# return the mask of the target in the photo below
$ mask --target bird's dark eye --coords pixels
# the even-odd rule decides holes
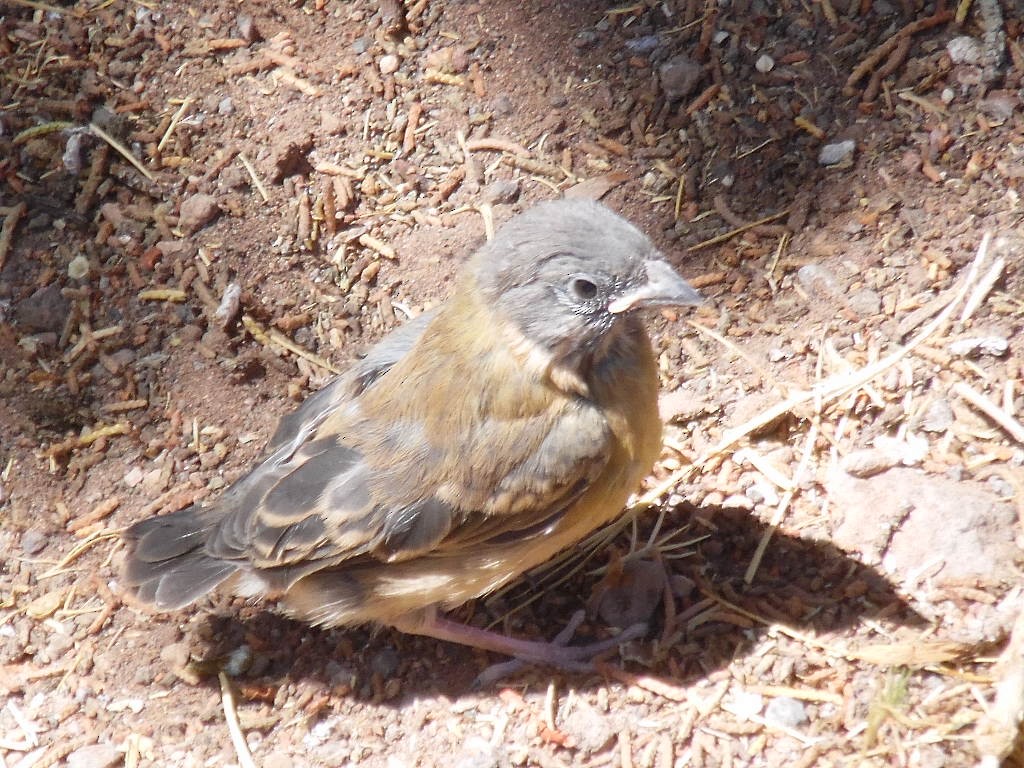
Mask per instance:
[[[592,280],[582,277],[575,277],[569,280],[569,290],[573,297],[582,301],[588,301],[593,299],[597,294],[598,290],[597,286]]]

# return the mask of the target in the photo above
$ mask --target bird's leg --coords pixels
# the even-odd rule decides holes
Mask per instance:
[[[520,672],[523,668],[531,663],[520,658],[516,658],[509,661],[492,664],[479,674],[474,681],[474,687],[479,688],[489,687],[500,680]],[[567,645],[584,619],[586,613],[582,610],[577,610],[570,618],[569,622],[555,637],[551,642],[553,646],[560,647]],[[574,666],[587,667],[590,663],[576,662]],[[622,643],[625,639],[618,638]]]
[[[565,645],[584,618],[582,611],[576,614],[570,624],[553,642],[525,640],[507,636],[500,633],[463,624],[438,615],[436,609],[431,608],[418,616],[396,624],[396,628],[409,633],[418,634],[506,655],[527,662],[571,669],[590,669],[588,662],[598,655],[646,633],[646,624],[635,624],[613,638],[580,646]]]

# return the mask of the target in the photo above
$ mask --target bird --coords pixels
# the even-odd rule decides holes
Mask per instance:
[[[562,199],[540,203],[513,217],[470,257],[444,303],[393,330],[348,369],[282,419],[257,464],[217,499],[137,522],[125,530],[124,587],[138,601],[161,610],[179,610],[215,589],[268,602],[290,617],[324,628],[372,623],[542,664],[571,664],[596,647],[522,639],[455,621],[446,612],[495,590],[574,545],[622,514],[628,499],[652,468],[661,450],[657,365],[641,311],[650,308],[697,305],[703,298],[668,262],[643,232],[600,202]]]

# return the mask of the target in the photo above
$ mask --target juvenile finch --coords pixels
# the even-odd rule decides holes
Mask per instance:
[[[494,590],[574,544],[617,516],[659,455],[661,440],[655,359],[639,313],[643,308],[699,303],[701,296],[672,270],[645,235],[606,207],[586,200],[542,203],[510,221],[470,259],[448,301],[388,335],[361,360],[283,419],[259,463],[216,501],[136,523],[124,533],[129,545],[124,583],[141,600],[166,610],[182,608],[218,586],[239,595],[272,599],[289,616],[327,627],[372,622],[542,663],[569,664],[594,650],[517,639],[451,621],[439,613]]]

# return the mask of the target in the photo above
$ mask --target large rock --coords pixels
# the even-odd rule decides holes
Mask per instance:
[[[881,565],[887,572],[902,577],[934,574],[939,580],[978,577],[988,580],[1000,580],[1012,577],[1012,562],[1022,554],[1014,543],[1016,513],[1012,505],[975,483],[953,480],[900,466],[866,479],[856,478],[839,469],[832,471],[827,483],[828,496],[840,520],[833,534],[835,545],[847,550],[859,552],[866,562]]]

